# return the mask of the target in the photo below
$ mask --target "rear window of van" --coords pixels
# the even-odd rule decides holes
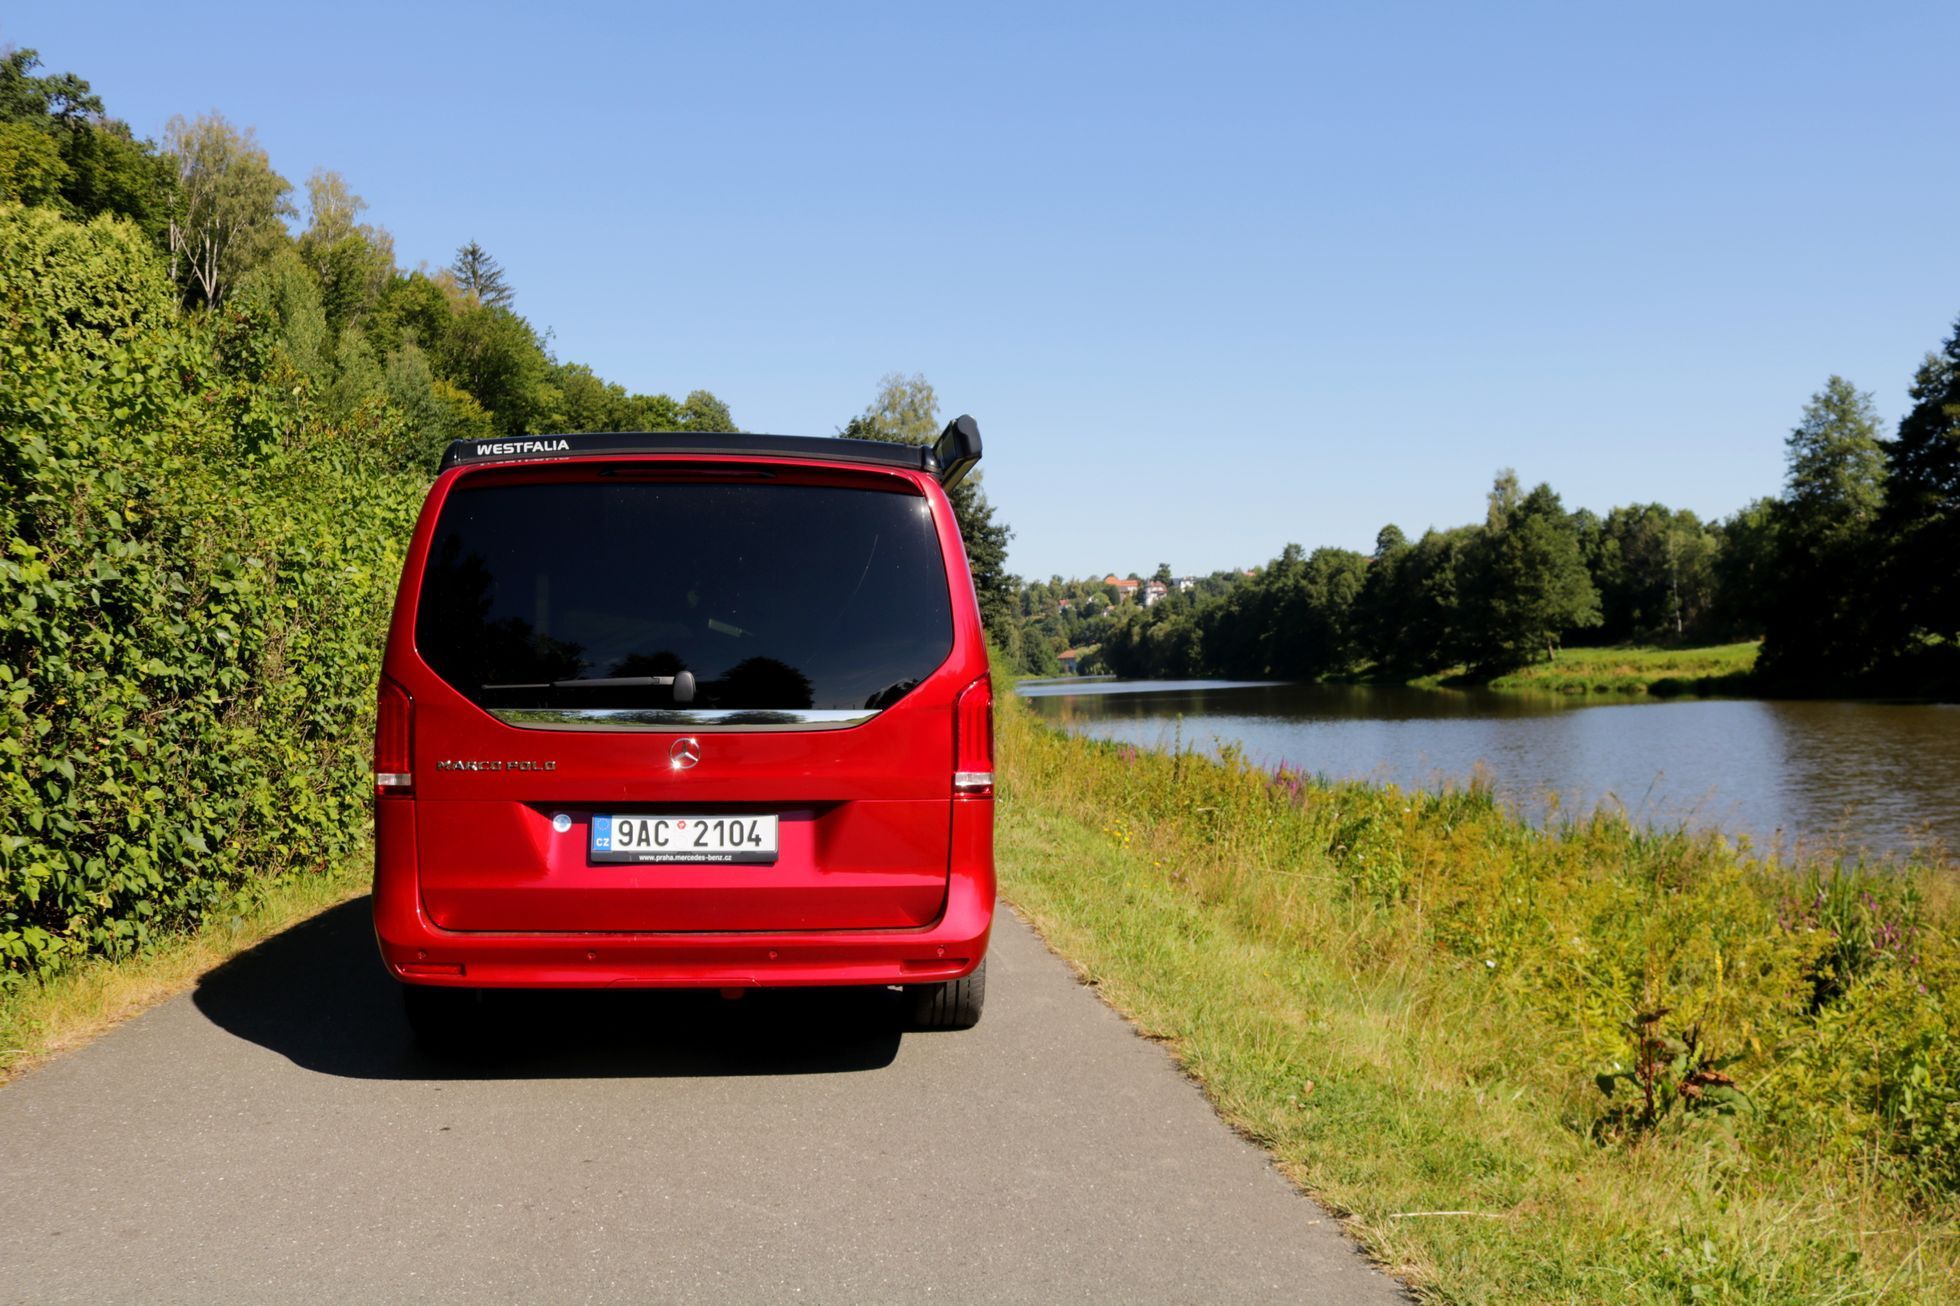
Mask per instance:
[[[913,493],[797,483],[597,480],[459,486],[449,494],[434,532],[420,591],[415,628],[418,653],[446,682],[484,709],[561,710],[574,715],[600,709],[761,714],[880,709],[896,701],[939,666],[952,652],[952,617],[948,578],[926,499]]]

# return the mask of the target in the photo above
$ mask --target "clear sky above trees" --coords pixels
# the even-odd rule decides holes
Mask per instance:
[[[1384,521],[1409,532],[1474,519],[1496,468],[1557,486],[1568,509],[1660,500],[1715,519],[1780,486],[1785,436],[1824,377],[1839,373],[1873,396],[1885,429],[1896,427],[1917,358],[1947,334],[1960,301],[1960,170],[1950,169],[1954,4],[1541,6],[1031,8],[274,6],[215,3],[197,9],[25,0],[0,14],[0,42],[38,47],[51,70],[76,69],[143,136],[214,108],[247,125],[296,186],[314,165],[337,170],[395,236],[401,265],[443,267],[469,239],[493,252],[554,349],[633,391],[657,392],[679,376],[738,402],[744,427],[827,432],[892,370],[929,375],[949,412],[972,411],[988,433],[988,494],[1015,528],[1008,565],[1023,574],[1147,571],[1166,558],[1180,575],[1264,560],[1286,539],[1368,550]]]

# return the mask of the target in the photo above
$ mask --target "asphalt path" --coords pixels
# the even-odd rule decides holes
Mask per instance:
[[[499,1056],[456,1066],[417,1053],[374,953],[363,899],[283,934],[102,1039],[0,1091],[0,1300],[30,1303],[216,1301],[1396,1302],[1402,1290],[1363,1259],[1337,1225],[1222,1123],[1160,1048],[1137,1036],[1008,912],[997,925],[985,1020],[972,1032],[901,1034],[889,993],[761,993],[731,1004],[709,993],[536,994],[497,1010]]]

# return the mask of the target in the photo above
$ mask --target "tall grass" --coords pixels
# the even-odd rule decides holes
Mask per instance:
[[[1564,649],[1555,660],[1534,664],[1479,683],[1496,689],[1549,691],[1566,694],[1745,694],[1754,691],[1753,673],[1761,645],[1760,640],[1722,645],[1684,648],[1633,646]],[[1436,683],[1468,683],[1467,676],[1436,677]]]
[[[1063,735],[1011,701],[1000,710],[1003,892],[1145,1032],[1169,1040],[1230,1120],[1273,1150],[1286,1171],[1339,1210],[1377,1253],[1437,1297],[1452,1300],[1949,1300],[1960,1271],[1960,1057],[1951,996],[1960,967],[1951,873],[1938,867],[1805,869],[1740,854],[1717,836],[1647,830],[1606,814],[1544,832],[1510,816],[1480,787],[1433,795],[1263,771],[1241,759],[1155,753]]]

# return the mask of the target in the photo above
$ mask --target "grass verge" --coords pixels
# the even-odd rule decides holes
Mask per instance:
[[[202,926],[193,932],[160,940],[139,954],[120,959],[90,958],[76,962],[47,980],[27,981],[0,995],[0,1084],[4,1084],[52,1057],[89,1042],[117,1024],[191,987],[206,972],[296,923],[366,891],[371,877],[371,861],[363,854],[316,872],[290,874],[247,885],[225,906],[208,914]]]
[[[1685,648],[1640,647],[1570,648],[1561,650],[1554,661],[1538,663],[1491,678],[1479,678],[1457,671],[1412,682],[1420,685],[1479,686],[1502,690],[1539,691],[1576,695],[1597,694],[1708,695],[1754,693],[1753,676],[1760,640],[1722,645]]]
[[[1061,735],[1010,700],[1000,705],[1002,891],[1145,1034],[1167,1041],[1227,1120],[1270,1149],[1285,1172],[1338,1211],[1372,1251],[1434,1299],[1454,1301],[1947,1301],[1960,1272],[1960,1049],[1947,996],[1960,973],[1950,872],[1932,869],[1820,873],[1746,858],[1718,838],[1649,833],[1605,817],[1546,835],[1514,820],[1476,790],[1430,797],[1363,785],[1324,786],[1226,761],[1153,754]],[[1623,1077],[1605,1095],[1594,1077],[1642,1074],[1657,1100]]]

